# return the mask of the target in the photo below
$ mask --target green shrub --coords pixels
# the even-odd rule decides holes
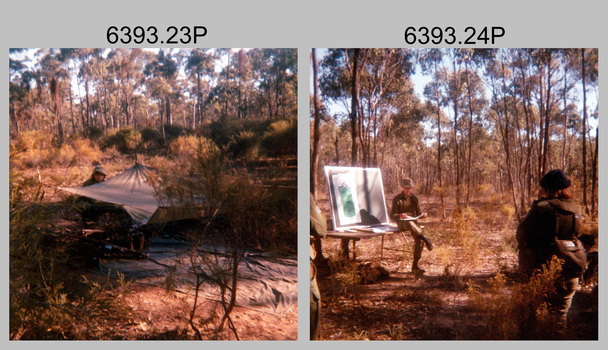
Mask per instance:
[[[89,165],[100,162],[102,155],[102,153],[100,149],[88,139],[76,136],[70,138],[54,153],[54,157],[52,163],[64,167],[76,165]]]
[[[228,146],[228,152],[236,158],[242,158],[240,157],[250,158],[254,158],[258,155],[260,141],[258,137],[251,131],[241,131],[238,135],[234,136]]]
[[[142,140],[143,144],[146,149],[151,150],[159,148],[162,144],[162,136],[159,131],[153,128],[149,127],[144,127],[141,131]]]
[[[263,136],[261,143],[262,151],[270,157],[278,157],[297,156],[297,123],[284,120],[280,120],[271,124],[268,131]]]
[[[488,281],[489,288],[487,294],[483,294],[477,289],[471,286],[468,292],[470,302],[477,312],[484,317],[484,323],[487,329],[485,335],[487,339],[500,340],[547,339],[555,339],[559,337],[558,317],[550,312],[546,301],[556,293],[556,283],[561,273],[561,265],[563,261],[555,257],[552,261],[531,277],[527,282],[516,284],[508,294],[505,276],[499,273]]]
[[[169,151],[173,158],[187,158],[192,160],[196,157],[201,141],[198,137],[194,136],[180,136],[169,144]]]
[[[77,154],[73,147],[65,142],[61,147],[61,148],[57,150],[55,158],[55,163],[61,166],[66,167],[73,165],[76,162]]]
[[[58,149],[53,145],[51,136],[47,133],[34,131],[22,133],[18,139],[12,140],[10,144],[11,166],[17,169],[29,168],[39,168],[56,166],[67,167],[77,165],[89,165],[100,160],[102,154],[98,146],[88,139],[77,136],[70,136]]]
[[[211,139],[220,147],[225,147],[233,140],[234,136],[244,131],[249,131],[259,137],[267,130],[270,120],[234,119],[236,118],[221,118],[210,122],[208,129],[208,133]]]
[[[210,152],[214,152],[218,151],[217,146],[210,140],[205,138],[192,135],[187,136],[180,136],[169,144],[169,151],[173,159],[177,161],[178,163],[191,165],[200,155],[207,156]]]
[[[170,144],[171,142],[179,137],[183,136],[188,135],[187,129],[181,126],[177,125],[170,125],[166,124],[163,126],[164,132],[165,140],[167,144]]]
[[[440,246],[434,252],[436,257],[441,261],[444,266],[444,273],[441,279],[457,288],[461,287],[465,282],[462,278],[478,267],[478,262],[488,254],[484,250],[482,237],[480,231],[476,226],[478,219],[476,212],[469,206],[461,210],[457,210],[453,212],[453,222],[451,230],[441,233],[440,237],[446,240],[452,248],[444,248]]]
[[[44,131],[36,130],[27,131],[20,133],[18,137],[13,144],[15,148],[20,149],[26,150],[33,149],[48,149],[52,148],[52,134]]]
[[[100,128],[96,126],[89,126],[86,132],[87,137],[92,140],[97,140],[101,139],[104,134],[103,130]]]
[[[142,137],[140,132],[131,127],[124,127],[114,133],[108,134],[104,139],[104,148],[116,147],[121,153],[126,154],[131,153],[142,145]]]
[[[36,131],[28,131],[21,133],[16,140],[11,140],[10,147],[10,151],[12,166],[19,168],[25,168],[29,167],[33,168],[44,167],[50,165],[51,155],[54,150],[51,133],[40,131],[34,130]]]
[[[75,256],[82,257],[82,247],[77,245],[63,233],[58,234],[55,227],[49,223],[51,218],[57,214],[56,204],[43,202],[39,181],[33,178],[24,176],[11,169],[9,227],[9,273],[9,339],[37,340],[64,339],[100,339],[115,332],[114,326],[107,320],[128,319],[129,311],[121,298],[128,290],[123,280],[117,288],[109,288],[109,282],[104,286],[83,279],[78,273],[87,262]]]

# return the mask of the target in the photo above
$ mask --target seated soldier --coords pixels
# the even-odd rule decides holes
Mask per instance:
[[[424,245],[426,245],[428,251],[433,250],[433,245],[428,237],[422,231],[422,229],[415,220],[408,220],[412,217],[417,217],[426,218],[427,214],[421,210],[418,197],[412,193],[413,184],[413,180],[409,178],[405,178],[401,182],[402,191],[393,199],[390,215],[391,219],[396,222],[400,230],[409,231],[414,240],[414,248],[413,261],[411,270],[415,273],[423,273],[426,271],[419,267],[419,261],[421,257]]]
[[[105,213],[113,213],[122,211],[116,205],[96,200],[91,198],[80,196],[77,200],[77,206],[82,218],[86,224],[90,224],[93,222],[98,220],[99,216]],[[96,165],[92,173],[90,178],[83,183],[81,187],[85,187],[97,184],[105,181],[107,174],[102,165]]]
[[[92,174],[90,178],[86,181],[83,183],[82,187],[84,187],[96,184],[105,181],[107,174],[105,170],[102,165],[97,165],[94,169]]]

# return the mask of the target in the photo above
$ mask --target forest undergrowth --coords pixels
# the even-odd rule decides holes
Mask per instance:
[[[341,260],[341,241],[334,239],[323,239],[323,253],[326,260],[320,267],[319,283],[322,296],[321,335],[325,340],[506,340],[529,339],[598,339],[598,281],[597,272],[589,274],[577,292],[570,314],[570,327],[565,331],[558,331],[557,320],[548,310],[543,297],[554,292],[554,281],[561,268],[559,262],[553,262],[549,268],[528,280],[518,273],[515,231],[517,225],[511,209],[487,198],[476,201],[464,209],[455,210],[455,203],[449,203],[444,212],[435,197],[421,195],[429,217],[421,221],[427,236],[433,241],[434,250],[423,250],[421,267],[427,271],[423,274],[410,272],[413,248],[413,240],[409,234],[396,233],[385,237],[384,242],[379,237],[357,241],[355,247],[356,260]],[[586,230],[597,237],[597,227],[590,221]],[[329,203],[321,197],[318,203],[325,210],[329,211]],[[443,219],[441,212],[447,213]]]
[[[182,130],[163,145],[160,141],[146,142],[143,131],[128,128],[102,135],[96,140],[80,136],[72,136],[60,146],[55,145],[51,135],[40,132],[27,132],[10,144],[10,338],[15,340],[72,339],[88,340],[111,339],[292,339],[297,335],[296,309],[275,323],[279,327],[288,327],[283,333],[264,329],[265,318],[234,306],[233,296],[237,293],[234,267],[246,249],[258,249],[277,256],[294,255],[297,247],[296,222],[296,167],[292,149],[294,126],[289,120],[262,124],[259,133],[251,134],[245,143],[239,133],[221,148],[210,138]],[[216,269],[207,279],[206,283],[216,283],[222,294],[217,297],[226,303],[197,300],[169,289],[143,288],[120,276],[104,277],[91,272],[108,253],[102,248],[106,241],[131,254],[130,258],[142,256],[135,248],[127,215],[104,214],[91,226],[80,217],[76,198],[59,187],[77,187],[90,177],[94,164],[103,164],[110,178],[133,166],[137,162],[156,169],[158,173],[150,180],[160,194],[186,203],[187,197],[200,196],[207,199],[203,216],[198,220],[142,228],[145,237],[168,234],[197,245],[209,241],[226,246],[233,254],[233,265]],[[102,232],[108,235],[99,243],[94,238]]]

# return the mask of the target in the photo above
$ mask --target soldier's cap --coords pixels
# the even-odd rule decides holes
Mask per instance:
[[[97,165],[94,169],[93,174],[99,173],[105,176],[107,176],[107,174],[105,170],[102,165]]]
[[[413,186],[413,180],[410,178],[405,178],[401,180],[401,187],[412,188]]]
[[[559,190],[567,188],[571,186],[571,180],[567,176],[563,170],[559,169],[553,169],[546,173],[542,178],[539,185],[543,188],[553,190]]]

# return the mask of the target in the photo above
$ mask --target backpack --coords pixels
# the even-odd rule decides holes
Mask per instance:
[[[574,204],[554,199],[547,201],[555,211],[556,219],[554,244],[555,242],[555,252],[557,256],[565,260],[564,268],[579,273],[583,272],[586,268],[587,264],[587,259],[586,252],[581,241],[577,238],[581,233],[581,223],[577,208]]]

